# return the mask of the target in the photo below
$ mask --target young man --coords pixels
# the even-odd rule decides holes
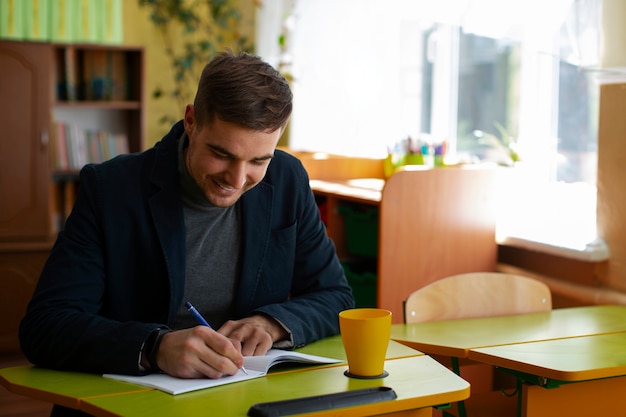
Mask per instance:
[[[64,370],[134,374],[161,371],[183,378],[218,377],[236,372],[243,364],[243,355],[263,355],[270,347],[296,347],[338,333],[338,312],[353,307],[352,294],[332,244],[325,233],[304,168],[297,159],[275,148],[291,113],[292,96],[287,82],[269,65],[253,55],[222,53],[206,66],[202,74],[194,104],[186,107],[184,116],[158,144],[142,153],[121,156],[105,163],[83,167],[80,174],[80,188],[75,205],[52,250],[20,328],[21,349],[34,364]],[[200,326],[184,306],[189,300],[213,327]]]

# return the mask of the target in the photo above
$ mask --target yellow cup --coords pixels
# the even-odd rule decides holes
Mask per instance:
[[[348,369],[345,374],[350,377],[361,378],[381,378],[387,376],[384,368],[386,353],[390,337],[392,313],[388,310],[373,308],[357,308],[339,312],[340,331],[348,363]]]

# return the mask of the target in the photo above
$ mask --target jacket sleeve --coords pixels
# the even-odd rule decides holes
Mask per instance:
[[[135,266],[142,254],[133,253],[130,247],[137,242],[127,241],[127,247],[118,243],[128,240],[121,230],[127,228],[117,212],[104,213],[102,200],[112,198],[103,194],[99,184],[102,180],[93,166],[87,166],[81,171],[80,180],[81,185],[74,208],[57,240],[43,269],[25,316],[20,323],[19,336],[22,350],[30,361],[37,365],[58,369],[101,373],[106,372],[133,374],[139,373],[138,362],[140,349],[151,330],[161,325],[140,319],[139,311],[146,308],[145,300],[158,297],[152,291],[159,285],[147,283],[141,276],[133,281],[128,277],[136,272]],[[133,217],[130,211],[125,217]],[[135,293],[141,295],[133,300]],[[116,218],[107,222],[107,217]]]
[[[275,208],[273,216],[285,220],[284,227],[275,229],[270,244],[272,248],[264,269],[266,275],[265,280],[272,284],[264,286],[264,293],[260,297],[268,297],[267,293],[282,294],[255,308],[255,312],[260,312],[272,316],[290,330],[294,348],[339,333],[338,315],[340,311],[354,307],[354,299],[332,241],[327,234],[311,189],[308,176],[301,163],[297,160],[288,175],[282,172],[276,186],[274,205],[283,209]]]

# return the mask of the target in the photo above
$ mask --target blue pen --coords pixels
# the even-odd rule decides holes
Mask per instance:
[[[210,325],[204,318],[195,308],[188,300],[185,304],[185,305],[188,310],[196,319],[200,324],[210,328],[212,328]]]
[[[199,323],[200,324],[205,326],[209,328],[213,328],[196,309],[188,300],[185,304],[185,305],[188,310],[196,319]],[[246,374],[248,374],[244,366],[240,369]]]

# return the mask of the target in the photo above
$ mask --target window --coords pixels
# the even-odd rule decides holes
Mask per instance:
[[[521,159],[505,188],[508,192],[498,220],[498,234],[503,239],[514,237],[582,251],[595,239],[595,195],[598,87],[591,75],[566,59],[573,48],[565,20],[572,0],[556,0],[552,2],[524,0],[507,2],[482,0],[443,0],[436,5],[427,2],[371,0],[296,0],[293,5],[294,27],[289,39],[294,79],[294,111],[291,127],[291,146],[298,149],[364,156],[383,157],[390,145],[408,136],[447,141],[452,159],[512,165],[516,155]]]

